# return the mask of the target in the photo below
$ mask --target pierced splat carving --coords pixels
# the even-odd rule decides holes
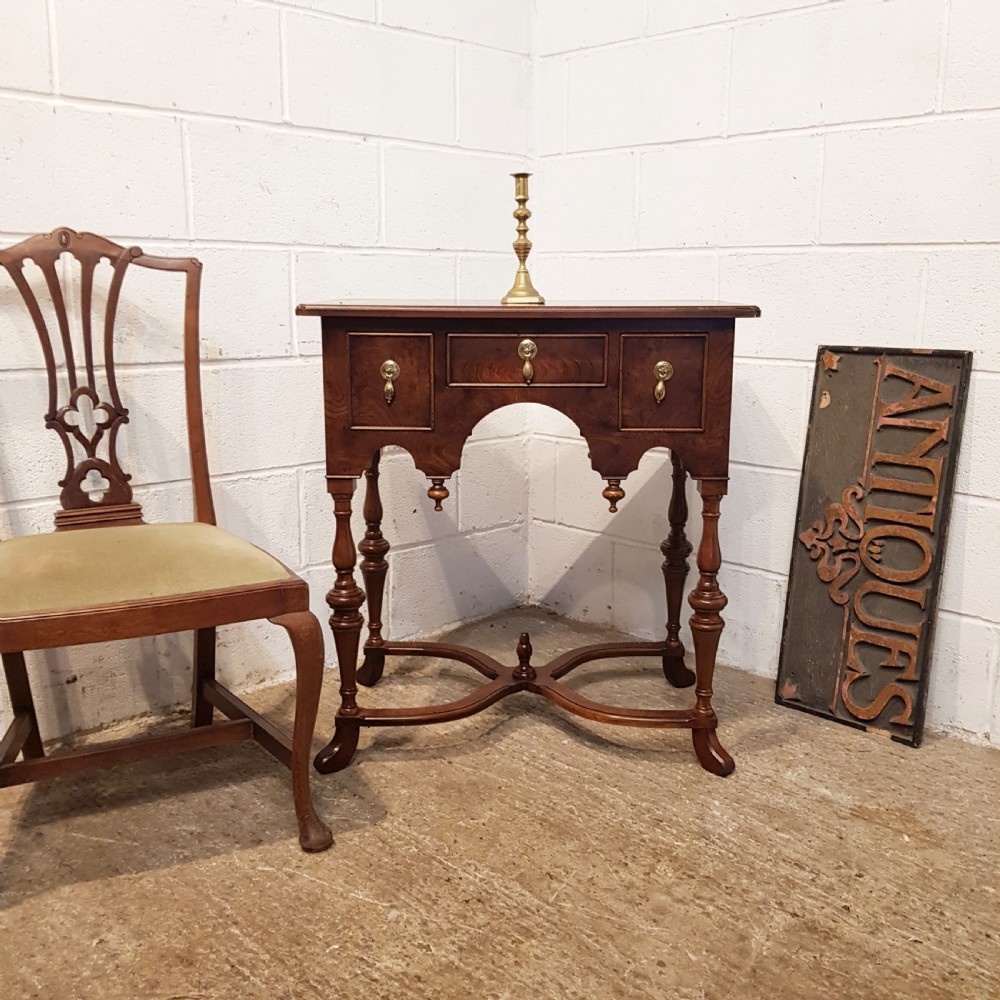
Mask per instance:
[[[131,477],[122,470],[117,459],[115,444],[119,427],[128,421],[128,411],[101,400],[92,385],[82,385],[72,391],[67,404],[59,408],[54,418],[46,420],[46,426],[58,432],[66,451],[67,463],[66,475],[58,484],[63,488],[59,498],[64,509],[74,509],[99,504],[127,504],[132,500]],[[105,481],[105,488],[101,491],[86,487],[85,482],[95,483],[94,474]],[[108,460],[99,458],[96,452],[106,436]],[[84,457],[79,460],[74,442],[82,449]]]
[[[110,484],[101,474],[97,469],[91,469],[80,483],[80,487],[87,495],[92,502],[98,503],[102,500],[104,495],[110,489]]]
[[[59,482],[61,511],[56,514],[56,529],[111,523],[142,523],[142,509],[134,500],[129,476],[120,465],[117,452],[118,434],[130,415],[119,394],[115,363],[115,323],[123,284],[130,265],[158,270],[186,272],[184,342],[189,428],[197,519],[214,522],[206,459],[198,370],[198,303],[200,263],[193,259],[147,256],[138,247],[125,248],[99,236],[61,228],[0,251],[0,264],[9,274],[23,300],[39,341],[46,368],[48,399],[44,425],[58,434],[66,455],[66,472]],[[112,267],[106,298],[95,292],[95,275],[103,260]],[[24,271],[28,261],[41,271],[45,292],[40,299]],[[67,303],[78,302],[77,324],[73,324]],[[74,260],[78,266],[76,282],[70,282],[68,264]]]

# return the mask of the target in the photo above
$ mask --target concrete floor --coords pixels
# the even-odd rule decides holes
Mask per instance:
[[[335,998],[453,998],[457,1000],[644,997],[696,1000],[810,998],[1000,998],[1000,754],[948,738],[930,737],[919,751],[773,706],[773,682],[722,668],[716,686],[723,742],[738,761],[735,776],[715,779],[697,765],[687,733],[615,729],[565,717],[533,696],[521,694],[468,721],[421,729],[366,731],[353,767],[315,782],[319,809],[335,830],[336,844],[328,854],[305,856],[297,846],[285,773],[258,748],[242,745],[5,790],[0,795],[0,996],[5,1000],[140,1000]],[[533,611],[509,612],[458,631],[458,641],[512,654],[519,629],[530,628],[537,661],[608,633]],[[665,707],[685,704],[692,694],[667,688],[655,660],[596,663],[579,669],[576,684],[598,699]],[[471,670],[460,665],[397,659],[365,701],[375,705],[447,699],[471,688]],[[280,718],[289,716],[290,691],[282,686],[258,699]],[[330,674],[320,716],[326,737],[337,688]]]

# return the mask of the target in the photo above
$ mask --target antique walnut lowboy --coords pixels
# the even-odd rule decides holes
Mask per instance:
[[[356,750],[360,727],[444,722],[475,714],[514,691],[532,690],[572,713],[603,722],[634,726],[691,729],[698,759],[709,772],[727,776],[735,765],[717,738],[717,718],[712,706],[712,681],[726,598],[716,580],[721,561],[717,525],[727,485],[735,319],[760,315],[757,307],[716,303],[582,304],[515,307],[384,302],[299,306],[298,314],[322,318],[328,489],[334,502],[335,533],[332,559],[337,576],[328,597],[341,677],[341,703],[332,740],[315,761],[324,774],[347,766]],[[518,401],[544,403],[571,417],[588,443],[593,467],[608,483],[602,492],[613,512],[624,494],[621,484],[650,447],[665,446],[671,450],[673,489],[668,508],[669,534],[662,544],[668,626],[663,641],[592,645],[566,653],[545,665],[532,664],[530,637],[522,633],[511,667],[471,648],[431,642],[395,642],[383,636],[381,617],[389,541],[381,535],[379,452],[386,445],[403,446],[432,483],[427,494],[439,510],[449,494],[445,482],[459,467],[463,445],[476,423],[490,411]],[[595,659],[641,655],[660,657],[667,681],[680,688],[695,684],[695,705],[684,710],[653,710],[598,704],[575,691],[562,680],[578,665]],[[485,682],[469,696],[450,703],[414,708],[365,708],[358,705],[356,684],[375,685],[388,655],[429,655],[463,662],[484,676]],[[697,480],[702,502],[703,533],[697,556],[698,580],[689,598],[696,672],[685,667],[679,632],[683,590],[692,548],[685,535],[687,512],[684,487],[687,474]],[[358,546],[370,617],[362,667],[357,666],[365,594],[354,577],[356,555],[349,522],[356,479],[366,477],[365,534]]]

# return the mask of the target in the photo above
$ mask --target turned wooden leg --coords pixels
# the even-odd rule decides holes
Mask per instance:
[[[695,681],[695,675],[684,663],[684,647],[679,637],[681,609],[685,583],[689,570],[688,558],[692,551],[692,546],[685,533],[688,511],[685,490],[686,474],[679,456],[672,450],[672,490],[668,513],[670,532],[659,548],[665,557],[662,565],[666,589],[667,623],[666,651],[662,659],[662,667],[667,680],[677,688],[690,687]]]
[[[354,576],[356,552],[351,532],[351,502],[356,482],[349,478],[329,479],[329,490],[333,498],[336,527],[332,561],[337,574],[334,585],[327,595],[327,602],[333,611],[329,621],[333,634],[339,666],[341,705],[336,717],[334,736],[330,742],[315,758],[315,768],[322,773],[335,772],[349,765],[357,747],[360,725],[357,703],[356,671],[361,628],[364,622],[359,610],[365,599],[365,594],[357,585]]]
[[[360,564],[368,605],[368,638],[364,647],[365,659],[357,674],[357,682],[366,686],[374,686],[382,676],[385,662],[384,641],[382,634],[382,612],[385,581],[388,567],[385,558],[391,546],[381,533],[383,510],[379,489],[379,473],[380,451],[375,451],[371,469],[366,471],[366,491],[363,511],[366,524],[366,533],[358,547],[363,558]]]
[[[23,652],[2,653],[2,661],[13,714],[24,713],[28,716],[29,731],[21,748],[21,753],[24,759],[44,758],[44,753]]]
[[[721,498],[726,494],[726,479],[699,480],[699,489],[702,499],[703,532],[697,558],[699,579],[688,600],[694,612],[690,622],[695,650],[696,670],[696,697],[695,714],[703,723],[703,727],[692,729],[694,748],[701,764],[707,770],[719,776],[731,774],[735,768],[734,762],[717,738],[717,718],[711,704],[712,684],[718,646],[724,623],[720,613],[728,601],[717,583],[717,574],[721,564],[721,552],[718,539],[718,524]]]
[[[204,696],[204,681],[216,679],[216,629],[211,627],[194,631],[194,641],[191,726],[196,727],[210,725],[213,720],[213,706]]]
[[[286,629],[293,646],[296,671],[296,700],[292,747],[291,777],[294,803],[299,829],[299,842],[304,850],[314,852],[326,850],[333,842],[331,831],[319,818],[313,804],[310,783],[310,762],[312,742],[322,683],[324,666],[323,638],[320,623],[310,611],[300,611],[272,618],[272,622]]]

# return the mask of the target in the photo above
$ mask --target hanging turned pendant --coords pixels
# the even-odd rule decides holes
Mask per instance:
[[[444,478],[431,478],[431,486],[427,491],[427,495],[434,503],[434,511],[442,511],[442,501],[448,498],[450,494],[448,488],[444,486]]]
[[[602,496],[609,502],[609,511],[613,513],[617,512],[618,508],[618,502],[624,498],[625,492],[621,486],[621,480],[616,478],[610,478],[606,481],[608,485],[602,490]]]

